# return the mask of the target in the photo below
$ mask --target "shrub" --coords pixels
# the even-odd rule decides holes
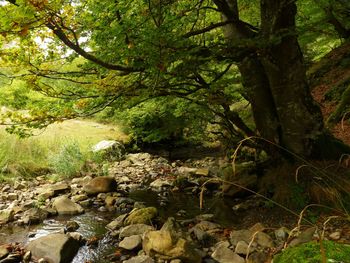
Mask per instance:
[[[52,153],[49,157],[49,162],[53,170],[57,173],[65,177],[71,177],[75,175],[80,171],[86,160],[86,156],[83,155],[77,142],[73,142],[62,146],[58,153]]]

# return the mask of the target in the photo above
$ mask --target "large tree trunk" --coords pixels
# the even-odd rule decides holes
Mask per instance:
[[[253,51],[249,55],[242,59],[238,66],[251,104],[257,130],[262,137],[277,144],[286,150],[281,153],[292,153],[301,157],[324,158],[337,158],[345,150],[349,153],[349,149],[329,135],[324,128],[322,115],[320,109],[313,99],[310,92],[306,77],[306,72],[303,60],[303,55],[298,44],[295,26],[296,5],[295,1],[277,0],[261,0],[261,31],[258,36],[263,48]],[[229,46],[235,52],[235,47],[244,40],[256,37],[247,24],[239,20],[237,0],[214,0],[223,15],[223,19],[233,21],[224,27],[224,33]],[[270,147],[269,152],[276,153],[276,147]]]
[[[267,45],[267,47],[262,54],[261,60],[268,78],[271,92],[273,97],[281,128],[281,145],[295,153],[302,156],[310,156],[313,151],[313,145],[324,131],[322,115],[320,109],[313,99],[309,90],[302,54],[297,40],[297,36],[295,30],[295,24],[296,6],[294,1],[276,0],[261,0],[261,12],[262,32],[263,38]]]

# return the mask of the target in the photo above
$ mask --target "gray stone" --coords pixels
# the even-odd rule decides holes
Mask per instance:
[[[115,191],[117,187],[117,183],[114,178],[106,176],[101,176],[93,179],[83,187],[83,190],[89,195],[95,195],[95,194],[111,192]]]
[[[215,249],[211,256],[214,259],[219,263],[245,263],[245,259],[241,257],[226,246],[228,245],[223,243],[219,245],[215,248]]]
[[[235,249],[235,253],[245,255],[252,253],[255,249],[255,248],[251,246],[248,249],[248,244],[244,241],[239,241],[236,246]]]
[[[88,197],[86,194],[78,194],[80,195],[75,195],[71,197],[71,200],[75,202],[80,202],[85,200],[89,198]]]
[[[84,210],[79,204],[75,203],[72,201],[66,196],[61,196],[54,199],[52,207],[56,209],[59,215],[71,215],[80,214],[84,212]]]
[[[145,232],[154,230],[155,229],[151,226],[144,224],[136,224],[128,226],[127,226],[121,229],[119,236],[120,239],[134,235],[143,235]]]
[[[140,247],[141,247],[142,241],[141,236],[139,235],[131,235],[133,236],[126,237],[119,243],[119,247],[120,247],[127,250],[134,250]]]
[[[314,234],[316,230],[316,227],[310,227],[302,232],[294,239],[289,243],[289,246],[292,247],[296,246],[300,244],[306,243],[312,241]]]
[[[157,190],[160,190],[165,187],[169,187],[173,184],[167,180],[163,179],[158,178],[160,179],[157,179],[150,184],[150,188],[151,187]]]
[[[33,257],[38,258],[36,259],[43,258],[48,262],[51,263],[66,263],[71,261],[77,252],[79,248],[79,242],[68,236],[64,234],[54,233],[56,234],[50,234],[46,236],[38,238],[30,242],[26,247],[27,250],[31,251]]]
[[[341,232],[339,231],[338,231],[331,233],[329,236],[329,237],[331,240],[335,240],[335,241],[340,239],[341,237]]]
[[[150,257],[146,255],[138,255],[140,256],[136,256],[122,262],[125,263],[154,263],[155,261]]]
[[[110,230],[115,230],[123,226],[124,225],[124,221],[125,219],[128,215],[129,214],[125,214],[118,216],[118,217],[107,225],[106,228]]]
[[[233,246],[236,246],[239,241],[244,241],[248,244],[254,239],[252,243],[253,247],[254,246],[258,245],[265,248],[271,248],[274,246],[272,238],[268,235],[262,232],[255,232],[250,230],[246,230],[244,228],[243,230],[233,231],[231,232],[230,237],[230,241]]]

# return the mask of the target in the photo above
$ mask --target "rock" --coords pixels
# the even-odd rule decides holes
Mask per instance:
[[[49,213],[46,211],[42,209],[38,208],[32,208],[26,211],[25,211],[22,219],[23,223],[27,225],[30,224],[30,225],[35,224],[37,224],[41,222],[48,217]]]
[[[200,176],[205,176],[205,177],[209,176],[209,169],[207,168],[198,168],[197,170],[196,168],[195,175]]]
[[[139,255],[141,256],[136,256],[122,262],[125,263],[154,263],[154,260],[150,257],[146,255]]]
[[[254,248],[257,244],[258,245],[264,248],[271,248],[274,246],[272,238],[268,235],[262,232],[255,233],[254,231],[242,229],[244,230],[233,231],[231,232],[230,237],[230,241],[233,246],[236,246],[239,241],[245,241],[248,245],[252,240],[254,238],[252,245]]]
[[[117,183],[114,178],[106,176],[101,176],[93,179],[83,187],[83,190],[89,195],[95,195],[95,194],[111,192],[115,191],[117,187]]]
[[[262,263],[271,262],[271,258],[269,258],[269,256],[263,252],[255,252],[251,254],[250,254],[248,258],[247,263]]]
[[[84,237],[82,236],[83,235],[77,232],[70,232],[66,234],[71,237],[80,243],[84,241]]]
[[[341,237],[341,232],[340,231],[336,231],[336,232],[331,233],[329,236],[330,239],[335,241],[340,239]]]
[[[154,207],[146,207],[148,208],[143,208],[137,209],[132,211],[126,219],[125,222],[126,225],[137,224],[149,224],[153,223],[150,221],[157,216],[158,212],[156,208]]]
[[[75,195],[71,197],[71,200],[74,202],[80,202],[88,199],[88,196],[85,194],[78,194],[80,195]]]
[[[124,145],[120,142],[113,140],[103,140],[98,143],[92,147],[92,152],[94,153],[98,153],[109,159],[114,160],[121,160],[125,154],[125,149]]]
[[[5,224],[13,220],[14,218],[14,210],[12,209],[7,209],[3,210],[0,210],[0,225]]]
[[[75,203],[72,201],[66,196],[61,196],[54,199],[52,206],[57,210],[57,211],[59,215],[71,215],[80,214],[84,212],[84,210],[79,204]]]
[[[75,231],[80,227],[78,223],[74,221],[67,221],[66,225],[65,226],[65,231],[68,232],[73,232]]]
[[[6,257],[10,252],[7,245],[1,245],[0,248],[0,259],[2,259]]]
[[[105,202],[106,206],[113,206],[115,203],[118,197],[111,196],[107,196],[105,199]]]
[[[7,196],[7,200],[13,201],[17,199],[18,197],[17,193],[8,193]]]
[[[274,231],[275,236],[278,241],[285,241],[289,235],[290,231],[286,228],[284,227],[282,227]]]
[[[120,247],[127,250],[134,250],[140,247],[141,247],[142,241],[141,236],[139,235],[131,235],[133,236],[126,237],[119,243],[119,247]]]
[[[31,259],[32,254],[30,253],[32,252],[28,251],[23,255],[23,262],[25,263],[29,263]]]
[[[107,225],[106,228],[110,230],[115,230],[123,226],[124,224],[125,219],[127,218],[128,214],[124,214],[119,216],[118,217]]]
[[[232,250],[228,248],[226,243],[224,242],[218,245],[217,245],[211,256],[215,260],[219,263],[245,263],[245,259],[241,257],[237,254],[232,251]]]
[[[239,241],[236,246],[235,249],[235,253],[245,255],[249,254],[255,250],[252,246],[248,249],[248,244],[244,241]]]
[[[48,262],[51,263],[66,263],[71,261],[77,252],[79,248],[79,242],[68,236],[64,234],[54,233],[34,240],[29,243],[26,247],[27,250],[31,251],[33,257],[38,258],[36,259],[43,258]]]
[[[311,227],[302,232],[294,239],[289,243],[289,246],[292,247],[296,246],[300,244],[306,243],[312,240],[316,230],[316,227]]]
[[[165,187],[169,187],[173,184],[167,180],[163,179],[158,178],[160,179],[157,179],[150,184],[150,188],[151,187],[157,190],[161,190]]]
[[[49,188],[52,192],[53,190],[54,196],[56,196],[60,194],[64,193],[70,190],[70,186],[66,183],[57,183],[55,184],[50,186]]]
[[[143,241],[143,249],[147,255],[161,259],[168,260],[175,259],[179,259],[185,262],[192,263],[200,263],[202,258],[199,252],[195,248],[194,244],[182,235],[182,231],[179,231],[178,227],[176,223],[173,218],[169,218],[168,220],[159,231],[150,231],[145,233]]]
[[[134,235],[143,235],[145,232],[154,230],[155,229],[151,226],[144,224],[136,224],[128,226],[127,226],[121,229],[119,236],[120,239]]]

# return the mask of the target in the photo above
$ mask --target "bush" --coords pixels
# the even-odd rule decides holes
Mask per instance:
[[[49,163],[54,171],[59,174],[65,177],[71,177],[75,175],[80,171],[84,164],[86,160],[86,156],[83,155],[77,142],[73,142],[66,145],[62,146],[58,153],[52,153],[49,157]]]
[[[286,248],[282,253],[275,256],[274,259],[274,263],[301,263],[299,262],[308,263],[318,263],[322,262],[322,256],[319,242],[310,242],[296,247]],[[325,240],[322,242],[325,252],[327,262],[342,263],[346,263],[350,262],[349,260],[350,250],[350,246],[348,245],[341,244],[330,241]]]

